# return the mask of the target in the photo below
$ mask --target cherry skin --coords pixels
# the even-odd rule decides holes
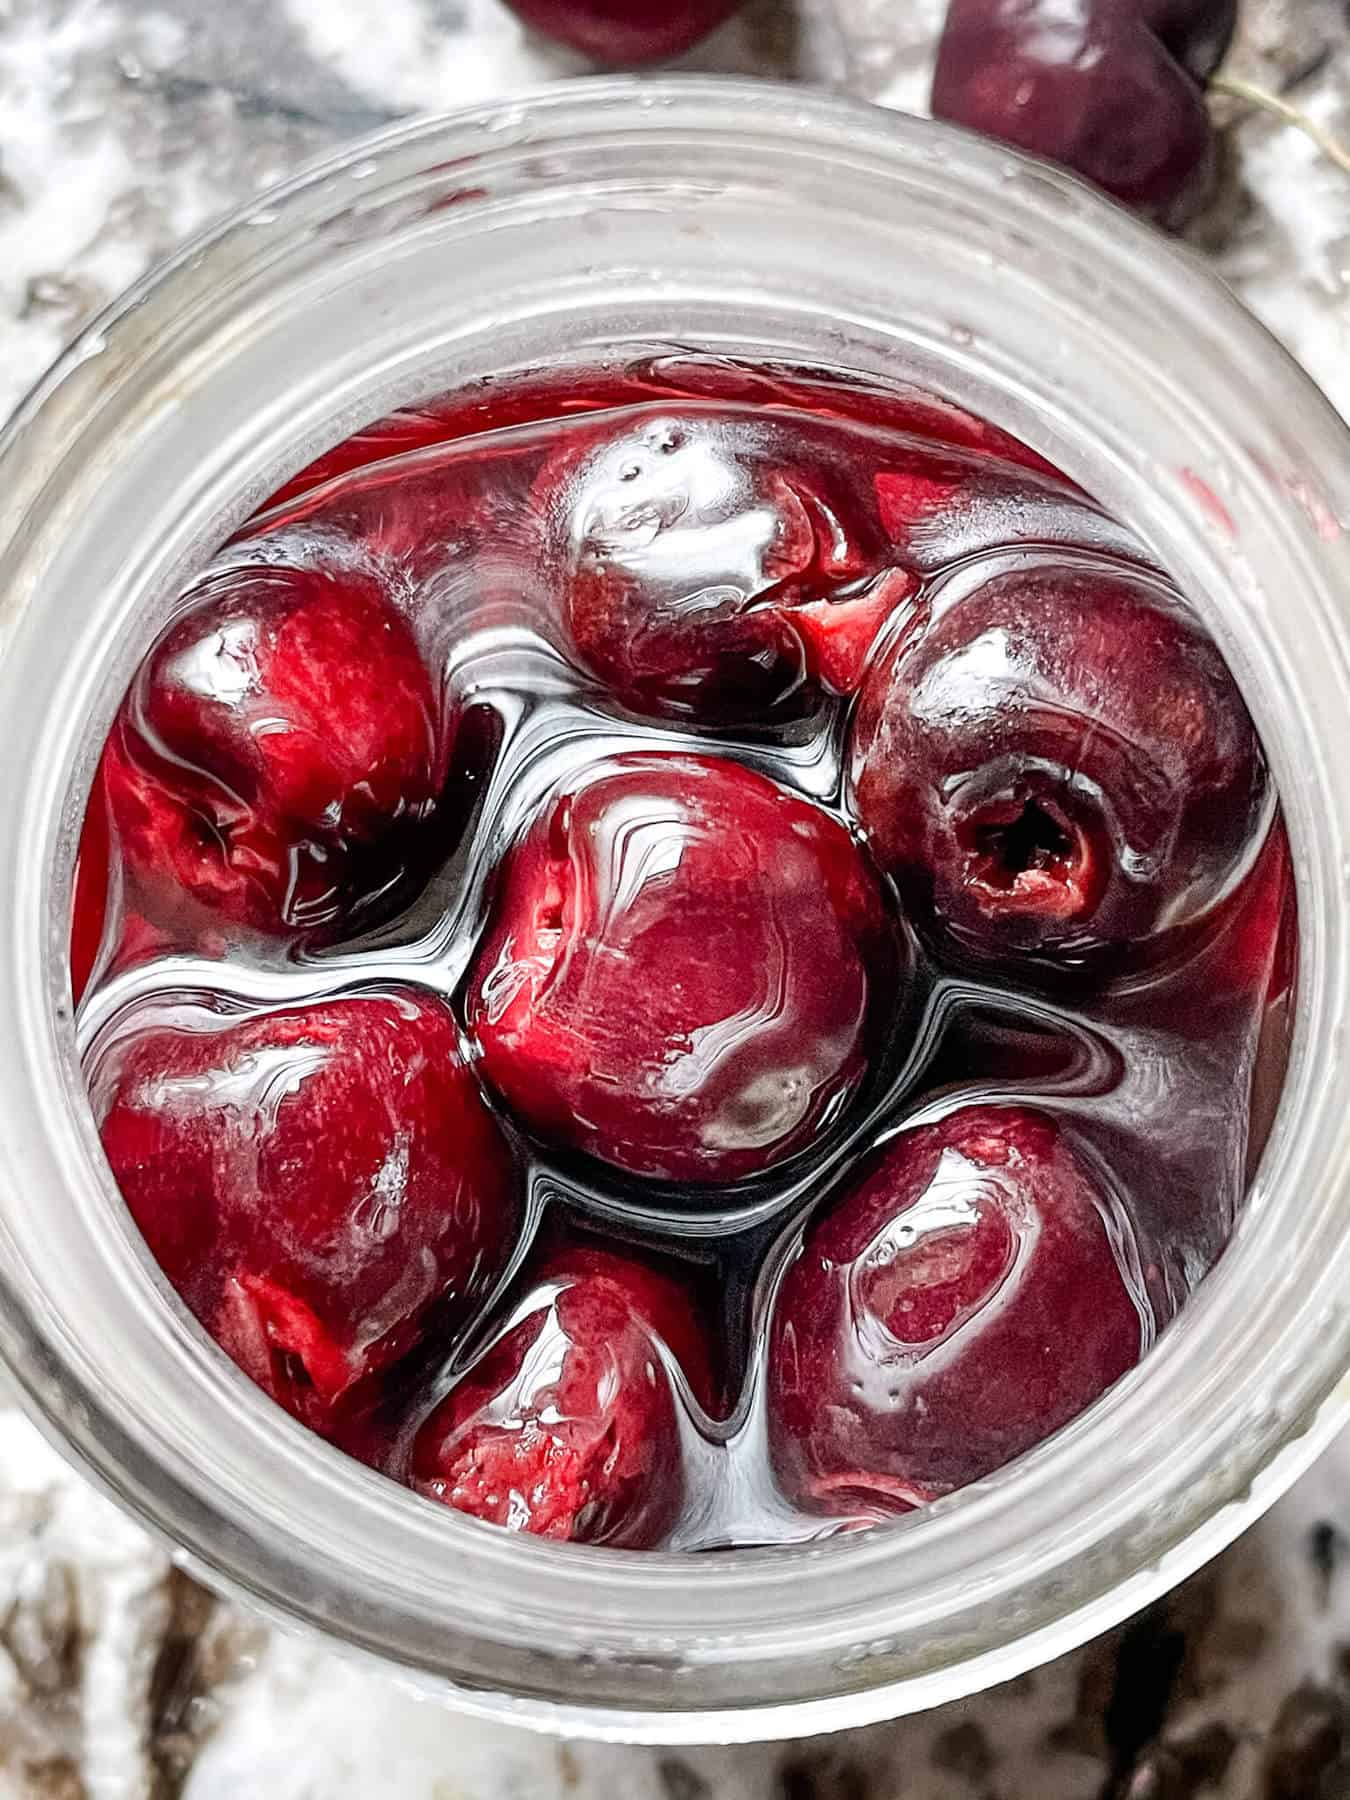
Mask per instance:
[[[636,1549],[658,1545],[679,1519],[685,1488],[675,1395],[664,1358],[675,1361],[698,1399],[707,1397],[707,1358],[688,1295],[677,1281],[627,1256],[598,1250],[571,1249],[542,1266],[504,1331],[420,1427],[412,1452],[411,1484],[421,1494],[496,1525],[552,1539]]]
[[[871,477],[877,516],[894,559],[918,575],[934,575],[965,558],[1006,549],[1010,544],[1062,545],[1077,550],[1097,551],[1135,562],[1139,546],[1083,494],[1063,480],[975,453],[915,445],[904,448],[888,446]],[[891,609],[902,624],[920,602]]]
[[[470,1316],[508,1261],[521,1223],[518,1183],[507,1146],[459,1052],[455,1022],[441,1003],[409,989],[335,1001],[228,1022],[198,1017],[191,1028],[157,1025],[116,1046],[93,1084],[105,1152],[132,1215],[168,1279],[215,1339],[272,1398],[317,1429],[328,1429],[365,1380],[413,1346],[432,1312],[454,1324]]]
[[[951,0],[933,77],[933,115],[967,126],[1064,165],[1122,201],[1177,229],[1206,204],[1213,186],[1216,165],[1215,138],[1200,83],[1213,71],[1232,34],[1235,0],[1061,0]]]
[[[1141,16],[1169,52],[1200,84],[1209,80],[1224,59],[1235,33],[1238,13],[1238,0],[1136,0]]]
[[[908,982],[906,953],[864,857],[846,830],[826,813],[742,765],[698,755],[635,752],[596,764],[549,800],[504,862],[493,916],[467,985],[466,1018],[486,1078],[529,1129],[547,1142],[586,1153],[632,1175],[690,1184],[724,1183],[761,1173],[814,1141],[861,1087],[874,1051],[903,1008]]]
[[[918,586],[910,574],[880,567],[886,545],[873,511],[860,504],[856,468],[814,436],[746,410],[634,408],[621,423],[580,437],[553,461],[541,477],[540,504],[548,521],[552,556],[564,583],[566,628],[577,659],[638,715],[692,719],[716,725],[753,722],[795,701],[809,700],[815,681],[837,693],[855,686],[866,652],[891,611]]]
[[[208,578],[151,652],[131,687],[105,751],[103,778],[126,865],[158,913],[173,913],[187,895],[220,918],[274,934],[345,924],[378,905],[415,863],[440,781],[436,697],[409,628],[374,580],[352,571],[246,567]]]
[[[511,9],[533,29],[610,67],[628,67],[667,60],[689,49],[737,11],[744,0],[506,0]]]
[[[106,797],[100,782],[96,781],[87,807],[77,851],[73,892],[70,953],[72,996],[76,1004],[81,1000],[102,947],[107,917],[112,854]]]
[[[972,589],[956,582],[873,663],[860,694],[850,753],[852,801],[876,857],[950,952],[1023,970],[1100,970],[1138,957],[1156,938],[1194,923],[1239,880],[1259,849],[1271,812],[1267,772],[1252,722],[1218,650],[1197,623],[1160,587],[1142,576],[1047,564],[997,576]]]
[[[789,1497],[809,1511],[869,1517],[908,1510],[983,1476],[1024,1452],[1077,1415],[1137,1361],[1144,1344],[1141,1316],[1113,1253],[1095,1181],[1051,1117],[1020,1106],[972,1106],[892,1139],[862,1179],[813,1223],[777,1294],[768,1344],[769,1441],[776,1474]]]

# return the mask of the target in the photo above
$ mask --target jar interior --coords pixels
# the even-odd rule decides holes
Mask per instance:
[[[211,1336],[280,1405],[368,1467],[496,1522],[577,1542],[684,1551],[810,1541],[929,1505],[1049,1437],[1151,1348],[1225,1246],[1277,1107],[1288,1050],[1297,932],[1286,841],[1266,782],[1222,863],[1216,825],[1204,825],[1200,901],[1180,874],[1185,811],[1135,791],[1191,778],[1169,735],[1213,702],[1212,737],[1240,704],[1167,662],[1167,623],[1183,606],[1138,542],[1020,443],[936,396],[842,368],[749,365],[689,347],[624,345],[594,363],[508,371],[373,422],[293,476],[189,584],[123,702],[84,826],[75,908],[78,1021],[92,1103],[124,1194],[165,1274]],[[514,918],[495,969],[485,948],[512,868],[567,825],[594,778],[616,797],[614,864],[581,876],[573,845],[526,904],[550,965],[539,1004],[596,932],[603,947],[571,1010],[536,1029],[566,1034],[565,1108],[610,1120],[581,1134],[531,1110],[554,1065],[472,1052],[524,1186],[523,1224],[464,1300],[448,1260],[442,1298],[400,1300],[431,1239],[414,1225],[424,1147],[415,1117],[392,1137],[319,1112],[332,1178],[269,1186],[270,1160],[310,1160],[296,1097],[380,997],[488,1029],[532,967]],[[962,882],[1009,940],[975,956],[912,881],[874,883],[856,748],[884,667],[998,591],[1042,614],[1067,600],[1066,623],[1019,687],[1014,615],[998,610],[925,677],[924,708],[945,678],[959,712],[994,707],[960,789],[1000,782],[958,830]],[[838,953],[837,983],[852,980],[851,912],[808,917],[740,841],[762,793],[801,801],[798,834],[832,819],[829,859],[794,880],[864,882],[887,921],[865,939],[866,1062],[846,1078],[824,1038],[811,1082],[827,1099],[796,1139],[765,1136],[799,1092],[824,1003],[808,969]],[[811,1340],[791,1298],[818,1252],[802,1236],[925,1132],[946,1144],[907,1210],[868,1229],[839,1342]],[[446,721],[448,778],[419,850],[399,823],[422,774],[397,747],[434,690]],[[391,826],[384,866],[337,889],[351,842],[324,823],[384,781]],[[1018,1158],[1054,1131],[1043,1201],[970,1156],[992,1129]],[[1091,884],[1125,894],[1124,940],[1091,942],[1112,893],[1093,891],[1079,926],[1059,927],[1079,841]],[[385,600],[433,677],[426,699],[388,701],[409,666],[378,661]],[[614,1036],[645,1031],[657,981],[694,993],[630,1072]],[[589,665],[574,636],[614,587],[620,567],[623,638]],[[647,1327],[640,1300],[695,1320],[686,1358]],[[682,836],[694,777],[730,808]],[[360,766],[348,777],[305,739],[347,733]],[[1162,745],[1135,685],[1173,682]],[[586,517],[598,548],[566,585],[575,533]],[[610,882],[594,923],[569,926],[589,884]],[[338,781],[323,807],[295,790],[294,756],[308,782]],[[429,1206],[457,1211],[453,1152]],[[369,1081],[359,1066],[339,1079],[358,1120]],[[662,1357],[671,1359],[669,1407],[646,1399]],[[352,625],[346,664],[332,671],[325,637]],[[818,1424],[855,1406],[857,1445]],[[593,1383],[591,1330],[606,1343],[604,1393]],[[994,655],[996,685],[972,687],[967,668]],[[1252,772],[1206,810],[1246,805]],[[886,540],[856,499],[874,482]],[[611,940],[617,917],[638,905],[638,936]],[[780,955],[773,982],[737,972]],[[648,1103],[676,1068],[678,1101]],[[729,1084],[738,1039],[759,1043]],[[1083,655],[1058,699],[1054,670]],[[1047,742],[1082,707],[1066,748]]]
[[[1289,1481],[1329,1429],[1350,1332],[1346,1292],[1343,876],[1350,825],[1334,752],[1344,721],[1343,539],[1350,489],[1342,430],[1233,301],[1072,182],[952,133],[764,89],[723,84],[595,84],[468,120],[409,129],[266,200],[137,295],[40,390],[4,440],[13,523],[3,556],[11,629],[0,679],[22,794],[0,823],[0,851],[15,874],[0,972],[16,1034],[3,1074],[15,1149],[2,1218],[9,1250],[0,1344],[30,1403],[102,1482],[236,1592],[444,1681],[482,1709],[609,1735],[695,1740],[857,1724],[1004,1678],[1104,1627],[1204,1559]],[[1017,1466],[882,1532],[708,1559],[692,1584],[686,1561],[529,1544],[450,1518],[311,1442],[193,1329],[119,1209],[83,1094],[65,972],[75,841],[101,744],[130,677],[192,571],[298,470],[344,436],[399,407],[493,373],[671,338],[750,365],[822,363],[916,384],[1012,432],[1128,523],[1212,629],[1258,723],[1285,806],[1299,887],[1300,963],[1294,1047],[1279,1116],[1228,1253],[1148,1358],[1095,1408]]]

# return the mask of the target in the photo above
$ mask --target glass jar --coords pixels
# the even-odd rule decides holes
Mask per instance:
[[[481,1712],[584,1734],[651,1741],[741,1740],[850,1726],[930,1705],[1007,1678],[1111,1625],[1212,1556],[1291,1482],[1343,1418],[1350,1398],[1350,1072],[1346,1026],[1350,955],[1350,546],[1350,437],[1320,395],[1222,287],[1181,251],[1061,174],[961,132],[794,88],[701,80],[591,81],[383,133],[249,205],[133,290],[72,348],[20,410],[0,444],[0,704],[6,772],[0,865],[10,871],[0,912],[1,1352],[29,1407],[87,1472],[224,1589],[416,1672]],[[1296,1044],[1278,1123],[1230,1249],[1145,1362],[1073,1425],[1014,1466],[892,1527],[803,1547],[689,1559],[586,1550],[515,1537],[434,1507],[330,1450],[262,1396],[192,1323],[141,1245],[103,1162],[79,1072],[66,957],[73,851],[94,761],[121,692],[183,579],[265,496],[324,447],[395,406],[513,365],[629,344],[824,363],[921,383],[1018,433],[1132,524],[1204,614],[1243,685],[1279,776],[1297,861],[1302,949]]]

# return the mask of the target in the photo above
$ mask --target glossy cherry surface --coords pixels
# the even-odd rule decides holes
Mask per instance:
[[[579,51],[606,66],[625,67],[666,60],[682,54],[737,11],[744,0],[506,0],[511,9],[536,31]]]
[[[707,1398],[706,1350],[689,1295],[678,1281],[627,1255],[574,1248],[549,1260],[537,1271],[505,1330],[428,1417],[414,1441],[410,1483],[425,1496],[498,1525],[548,1538],[631,1549],[658,1545],[679,1518],[684,1499],[683,1451],[670,1367],[673,1362],[698,1398]]]
[[[1271,797],[1264,761],[1250,717],[1215,645],[1171,595],[1149,578],[1085,566],[1044,564],[996,576],[975,586],[951,582],[873,666],[861,692],[851,748],[851,784],[857,815],[881,864],[936,933],[966,956],[1052,964],[1061,973],[1104,959],[1129,960],[1154,936],[1194,923],[1254,859],[1269,818]]]
[[[494,912],[467,988],[466,1017],[485,1075],[521,1120],[546,1143],[582,1150],[631,1175],[698,1185],[760,1174],[814,1140],[862,1086],[873,1053],[902,1018],[907,997],[903,946],[865,858],[847,831],[829,815],[746,766],[705,756],[655,753],[616,756],[551,798],[503,866]]]
[[[884,536],[853,464],[835,443],[747,409],[645,410],[570,447],[545,470],[539,492],[565,591],[565,624],[577,658],[634,712],[723,724],[761,721],[786,705],[810,703],[815,682],[837,693],[854,687],[870,644],[890,612],[918,586],[904,571],[883,564]]]
[[[798,1504],[827,1513],[883,1514],[918,1506],[994,1470],[1067,1423],[1136,1362],[1144,1345],[1141,1311],[1112,1249],[1117,1232],[1098,1182],[1051,1117],[1021,1106],[972,1106],[893,1138],[866,1174],[813,1223],[776,1296],[767,1354],[771,1446],[778,1478]]]
[[[1201,84],[1218,63],[1232,34],[1235,0],[950,0],[931,92],[934,113],[1060,163],[1171,228],[1183,225],[1210,197],[1216,168],[1215,140]]]
[[[106,798],[97,784],[86,813],[77,852],[72,907],[71,949],[71,982],[73,998],[78,1004],[87,986],[100,952],[105,931],[108,906],[108,890],[111,871],[111,849]]]
[[[460,1057],[454,1020],[440,1002],[410,989],[226,1021],[195,1011],[132,1036],[95,1080],[104,1150],[134,1219],[168,1278],[214,1337],[259,1385],[306,1422],[325,1429],[364,1379],[412,1347],[434,1307],[443,1325],[467,1318],[508,1262],[520,1225],[519,1183],[503,1137]]]
[[[172,912],[187,896],[221,918],[275,934],[350,923],[396,888],[424,850],[423,829],[435,806],[441,775],[436,696],[408,625],[373,578],[353,571],[247,566],[207,578],[152,652],[133,683],[105,752],[102,776],[126,864],[155,911]]]

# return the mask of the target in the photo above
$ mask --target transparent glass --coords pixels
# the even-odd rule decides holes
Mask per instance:
[[[0,910],[0,1349],[31,1409],[80,1465],[222,1587],[418,1673],[484,1712],[580,1733],[655,1741],[737,1740],[840,1727],[936,1703],[1010,1676],[1108,1626],[1207,1559],[1288,1485],[1344,1415],[1350,1394],[1350,1077],[1345,1024],[1350,962],[1350,547],[1350,437],[1318,393],[1223,288],[1178,250],[1060,174],[958,132],[800,90],[702,80],[567,84],[510,104],[400,128],[356,146],[237,214],[131,293],[70,351],[23,407],[0,443],[0,705],[6,773],[0,863],[9,873]],[[104,1167],[77,1067],[66,958],[73,847],[94,760],[120,693],[183,577],[285,477],[329,444],[394,406],[516,364],[630,343],[820,362],[923,383],[1020,434],[1132,524],[1205,614],[1243,684],[1279,775],[1297,860],[1303,939],[1296,1043],[1278,1124],[1230,1251],[1144,1364],[1066,1431],[1002,1473],[890,1528],[806,1547],[708,1557],[630,1556],[522,1540],[432,1507],[326,1448],[267,1401],[195,1327],[143,1250]]]

